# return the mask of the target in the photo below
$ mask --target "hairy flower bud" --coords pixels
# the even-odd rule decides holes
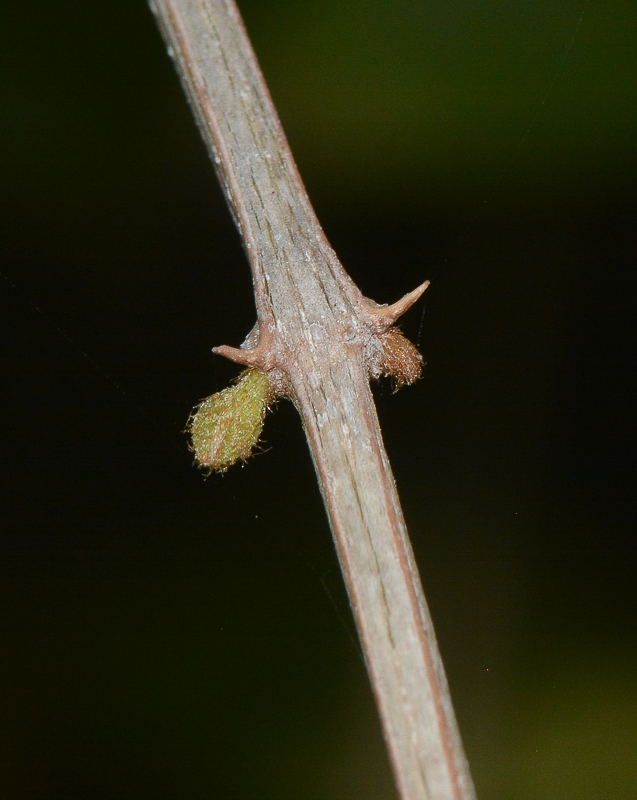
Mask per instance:
[[[233,464],[249,457],[261,434],[266,413],[274,399],[274,394],[267,375],[252,367],[241,374],[235,384],[203,400],[193,411],[187,425],[191,436],[191,447],[198,465],[209,472],[224,471]]]

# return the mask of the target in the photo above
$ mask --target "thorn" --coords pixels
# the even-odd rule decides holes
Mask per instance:
[[[374,327],[381,331],[385,330],[393,325],[399,317],[403,315],[423,294],[430,284],[430,280],[426,280],[422,284],[412,291],[408,293],[398,301],[388,306],[381,306],[367,307],[365,311],[368,321],[372,323]]]
[[[244,350],[225,345],[212,348],[212,352],[218,355],[225,357],[234,362],[250,366],[255,366],[254,361],[255,349]]]
[[[273,360],[270,352],[262,345],[257,345],[256,347],[248,349],[235,348],[227,345],[222,345],[211,349],[216,354],[225,357],[237,363],[257,368],[263,372],[269,371],[273,366]]]

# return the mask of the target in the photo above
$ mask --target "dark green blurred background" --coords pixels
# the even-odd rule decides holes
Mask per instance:
[[[239,344],[255,320],[248,265],[156,26],[142,0],[97,3],[63,0],[18,5],[2,11],[2,228],[0,297],[3,328],[0,716],[0,796],[5,800],[392,800],[395,793],[323,510],[295,411],[284,402],[266,423],[267,453],[206,483],[192,466],[182,431],[193,403],[226,385],[237,369],[210,354],[213,344]],[[391,303],[425,278],[433,280],[425,301],[403,321],[428,363],[422,382],[394,396],[389,385],[377,388],[379,413],[433,614],[480,800],[633,800],[637,795],[637,696],[635,494],[635,264],[637,252],[637,8],[632,0],[480,0],[245,1],[240,4],[303,175],[331,242],[366,295]]]

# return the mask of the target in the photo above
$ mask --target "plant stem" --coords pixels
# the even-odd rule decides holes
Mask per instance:
[[[475,796],[453,712],[448,687],[381,434],[368,380],[383,371],[383,364],[394,357],[387,336],[394,322],[424,291],[426,283],[392,306],[381,306],[364,297],[346,273],[326,239],[308,199],[268,91],[233,0],[150,0],[211,154],[251,264],[259,324],[241,348],[219,347],[217,352],[267,372],[277,392],[292,399],[300,413],[312,455],[363,647],[396,779],[402,800],[472,800]]]

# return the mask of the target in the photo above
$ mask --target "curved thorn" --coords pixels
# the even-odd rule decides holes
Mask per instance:
[[[414,290],[408,293],[398,301],[388,306],[378,306],[365,309],[367,315],[370,322],[376,327],[383,329],[390,327],[402,315],[421,297],[430,284],[430,280],[426,280]]]
[[[237,348],[225,345],[212,348],[212,351],[216,354],[227,358],[237,363],[257,368],[263,372],[267,372],[274,367],[274,360],[271,352],[263,343],[255,347],[247,349]]]
[[[225,345],[222,345],[217,347],[213,347],[212,350],[215,354],[225,357],[237,363],[252,366],[256,366],[255,361],[255,356],[258,356],[257,352],[258,348],[247,350],[240,349]]]

